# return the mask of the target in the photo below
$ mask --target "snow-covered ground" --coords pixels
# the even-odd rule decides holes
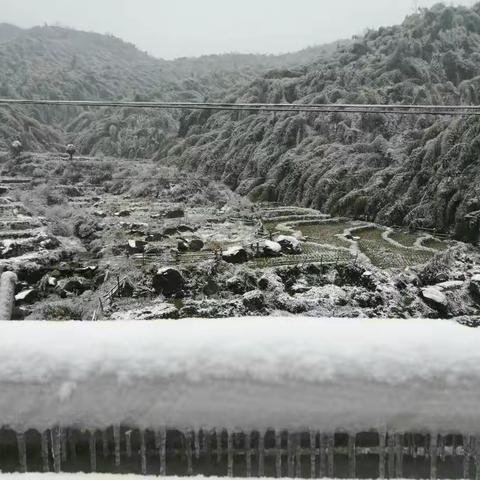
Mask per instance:
[[[43,322],[0,322],[0,410],[2,423],[16,429],[29,428],[45,429],[55,425],[102,428],[115,424],[124,424],[141,428],[170,427],[180,429],[217,428],[259,430],[270,428],[362,431],[371,428],[386,428],[396,430],[480,433],[480,330],[471,329],[446,321],[419,320],[286,318],[206,319],[148,322],[49,323]]]

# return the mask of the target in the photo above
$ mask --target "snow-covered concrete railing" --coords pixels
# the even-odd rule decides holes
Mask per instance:
[[[480,476],[480,331],[447,322],[423,320],[381,320],[321,319],[293,317],[142,322],[54,323],[8,322],[0,324],[0,426],[0,469],[135,472],[180,475],[199,473],[234,476],[349,477],[431,477],[466,478]]]

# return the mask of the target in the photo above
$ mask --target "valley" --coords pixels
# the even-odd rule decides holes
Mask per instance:
[[[218,183],[200,179],[148,160],[135,161],[113,158],[79,157],[71,161],[64,154],[25,154],[15,159],[4,153],[1,162],[1,266],[18,274],[15,318],[24,319],[78,320],[207,317],[292,314],[376,317],[383,316],[449,318],[464,317],[475,318],[477,310],[476,284],[478,251],[475,247],[424,232],[389,228],[365,221],[331,217],[314,209],[270,203],[253,203]],[[432,287],[440,295],[429,299]]]

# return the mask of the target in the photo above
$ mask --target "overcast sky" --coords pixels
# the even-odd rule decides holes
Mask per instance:
[[[252,53],[278,53],[294,51],[313,45],[350,37],[355,34],[363,32],[365,28],[398,23],[414,9],[415,0],[0,0],[0,22],[8,22],[24,27],[57,23],[79,29],[113,34],[156,56],[169,59],[184,56],[196,56],[204,54],[233,52]],[[426,7],[436,4],[439,0],[417,0],[418,5]],[[447,3],[470,5],[475,4],[474,0],[459,0]]]

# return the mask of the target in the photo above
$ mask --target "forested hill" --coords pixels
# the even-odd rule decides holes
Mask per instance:
[[[234,189],[255,199],[274,200],[316,207],[331,213],[369,219],[389,224],[404,224],[455,231],[460,238],[476,239],[480,211],[480,121],[475,118],[453,118],[352,114],[253,114],[237,116],[231,113],[208,114],[195,112],[183,117],[180,131],[183,139],[169,150],[170,160],[186,168],[221,179]],[[250,102],[451,104],[480,104],[480,3],[472,8],[438,6],[409,17],[400,25],[372,31],[328,60],[312,64],[304,72],[278,71],[261,76],[228,97],[228,101]]]
[[[337,49],[337,43],[308,49],[298,53],[278,56],[268,55],[212,55],[195,59],[186,58],[173,61],[166,61],[149,56],[132,45],[112,36],[57,27],[37,27],[25,30],[6,24],[0,24],[0,97],[87,100],[155,100],[202,101],[206,99],[221,99],[235,89],[270,69],[301,65],[315,58],[328,57]],[[66,142],[74,142],[83,153],[114,155],[129,157],[152,157],[178,130],[178,112],[163,112],[124,110],[88,110],[72,108],[0,108],[0,149],[7,149],[13,139],[20,138],[27,149],[38,150],[53,150],[62,148]]]

